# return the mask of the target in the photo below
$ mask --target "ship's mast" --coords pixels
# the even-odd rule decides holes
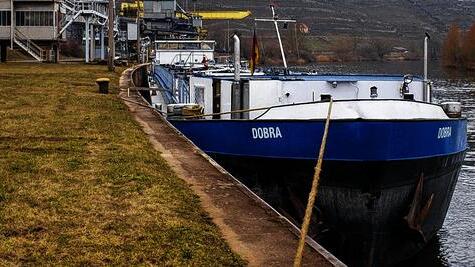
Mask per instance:
[[[430,82],[428,78],[428,44],[430,39],[430,35],[426,32],[425,34],[424,43],[424,87],[424,100],[428,102],[431,102],[431,86]]]
[[[273,22],[274,23],[280,47],[281,53],[282,58],[285,70],[287,71],[288,67],[285,54],[283,47],[282,41],[278,25],[279,22],[288,23],[296,22],[295,20],[283,19],[278,19],[278,16],[276,15],[274,5],[271,4],[270,7],[272,11],[272,18],[270,19],[263,18],[259,19],[259,18],[254,20],[257,21]]]

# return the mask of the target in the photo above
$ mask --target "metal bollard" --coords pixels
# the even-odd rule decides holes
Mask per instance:
[[[98,83],[99,89],[99,93],[104,94],[108,94],[109,85],[110,81],[110,79],[106,78],[100,78],[96,80],[97,85]]]

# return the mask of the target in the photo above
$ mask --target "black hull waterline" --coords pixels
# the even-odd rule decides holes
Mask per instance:
[[[369,266],[394,265],[413,256],[424,247],[442,226],[452,197],[465,154],[464,151],[456,154],[428,158],[392,161],[324,161],[315,211],[318,222],[314,221],[312,230],[318,240],[326,246],[343,261],[353,266]],[[280,207],[297,221],[303,218],[304,207],[307,200],[313,174],[315,162],[311,160],[292,160],[256,158],[211,154],[219,163],[249,186],[255,189],[273,204]]]

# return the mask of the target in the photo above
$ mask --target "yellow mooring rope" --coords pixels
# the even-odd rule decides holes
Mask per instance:
[[[325,150],[328,132],[332,110],[333,100],[331,99],[329,103],[328,113],[325,125],[325,127],[320,148],[318,160],[316,166],[311,189],[302,226],[299,244],[294,261],[294,267],[299,267],[302,265],[302,261],[303,251],[305,246],[305,242],[308,231],[309,226],[313,208],[317,195],[323,157]]]

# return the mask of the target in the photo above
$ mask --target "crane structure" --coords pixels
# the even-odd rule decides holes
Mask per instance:
[[[119,34],[118,43],[119,53],[124,59],[129,58],[136,53],[142,53],[143,48],[140,44],[140,39],[147,39],[147,42],[153,42],[157,40],[178,39],[206,39],[207,35],[207,30],[203,28],[203,20],[241,20],[250,16],[252,12],[244,10],[208,11],[188,11],[182,8],[176,0],[134,0],[120,3],[118,13]]]
[[[248,17],[252,14],[250,11],[194,11],[196,12],[185,13],[181,12],[177,12],[177,17],[182,18],[199,17],[203,20],[240,20],[244,19]]]

